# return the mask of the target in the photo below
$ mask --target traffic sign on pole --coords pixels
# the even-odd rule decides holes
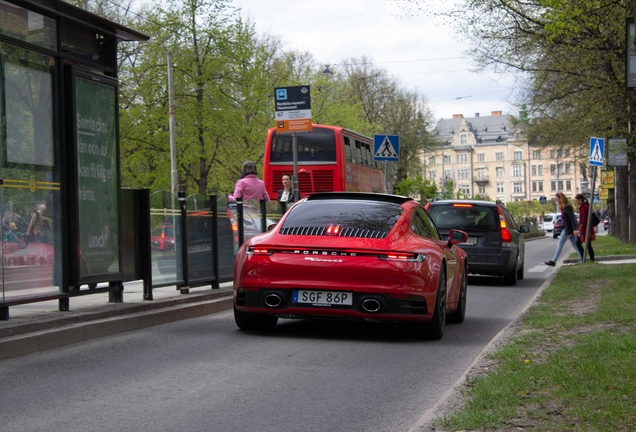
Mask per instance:
[[[590,138],[589,157],[589,165],[594,166],[602,167],[604,164],[604,153],[605,139],[601,138],[592,137]]]
[[[399,161],[399,135],[374,135],[374,161]]]

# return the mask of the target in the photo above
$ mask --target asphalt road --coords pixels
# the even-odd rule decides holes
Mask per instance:
[[[420,341],[404,331],[404,326],[390,324],[295,321],[281,321],[273,333],[265,335],[238,331],[230,311],[67,346],[0,362],[0,423],[6,431],[190,431],[408,431],[462,375],[489,342],[527,306],[553,269],[541,264],[552,257],[557,242],[550,237],[527,243],[526,278],[514,287],[505,286],[497,277],[469,277],[467,317],[463,324],[449,325],[442,341]],[[567,247],[560,258],[568,257]]]

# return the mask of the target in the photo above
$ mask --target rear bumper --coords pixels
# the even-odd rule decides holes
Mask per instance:
[[[468,252],[468,271],[472,274],[493,275],[500,276],[509,273],[516,265],[516,251],[503,248],[500,254],[480,254]]]
[[[321,317],[325,318],[366,319],[394,321],[427,321],[432,318],[433,310],[427,304],[434,304],[435,298],[435,293],[428,299],[421,296],[412,296],[408,299],[396,299],[385,294],[353,292],[352,306],[298,304],[292,302],[292,289],[276,289],[264,288],[255,290],[238,288],[234,293],[234,302],[237,309],[245,312],[264,313],[287,318]],[[376,311],[369,311],[369,305],[379,306]],[[278,296],[277,301],[271,301],[273,296]],[[274,305],[279,300],[280,304]]]

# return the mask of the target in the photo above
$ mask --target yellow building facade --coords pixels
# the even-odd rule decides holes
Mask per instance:
[[[441,119],[432,134],[443,145],[440,149],[423,155],[424,176],[443,187],[445,179],[452,182],[455,193],[460,192],[466,198],[499,200],[505,202],[537,200],[544,196],[549,202],[559,190],[572,199],[578,192],[588,195],[591,178],[588,173],[589,149],[586,145],[559,146],[546,143],[540,146],[529,144],[523,124],[514,124],[511,116],[494,110],[490,116],[465,117],[461,114],[456,114],[450,119]]]

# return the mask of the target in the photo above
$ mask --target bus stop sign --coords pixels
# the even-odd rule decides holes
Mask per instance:
[[[399,135],[374,135],[374,161],[399,161]]]

